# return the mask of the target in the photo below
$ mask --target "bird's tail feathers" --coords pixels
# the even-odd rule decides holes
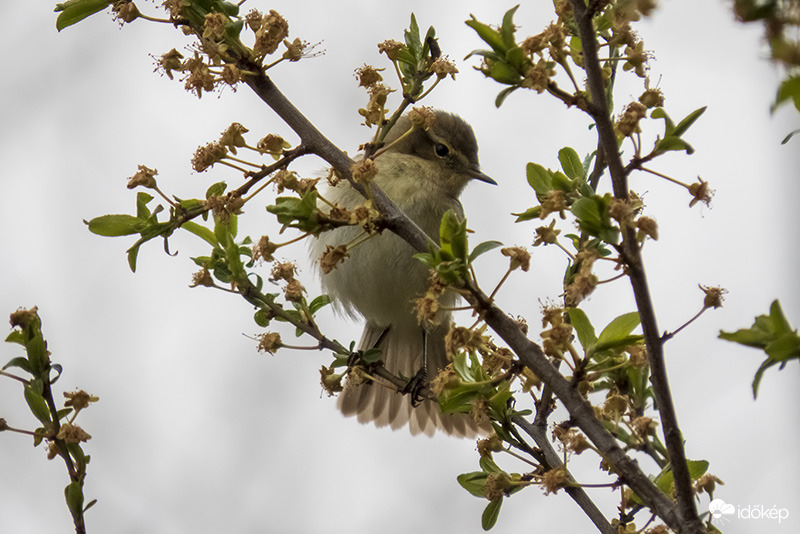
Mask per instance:
[[[338,406],[345,416],[356,416],[360,423],[372,422],[379,427],[390,426],[393,430],[408,424],[411,434],[423,433],[430,436],[437,431],[459,437],[471,437],[488,432],[489,428],[480,428],[469,414],[443,414],[435,401],[425,400],[418,406],[412,406],[408,395],[402,395],[393,389],[374,383],[346,384],[343,392],[339,396]],[[367,322],[359,346],[359,351],[375,347],[377,342],[382,351],[383,362],[389,372],[406,377],[413,377],[421,367],[423,350],[423,335],[419,327],[391,328],[384,333],[385,328]],[[427,370],[429,379],[434,378],[448,363],[445,352],[444,338],[449,325],[445,325],[427,334]]]

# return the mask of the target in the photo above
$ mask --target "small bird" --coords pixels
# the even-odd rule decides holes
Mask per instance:
[[[414,310],[414,301],[424,295],[429,285],[430,270],[414,257],[415,250],[398,236],[387,230],[350,249],[347,258],[326,274],[321,274],[322,286],[339,310],[354,317],[361,315],[367,320],[358,350],[381,348],[383,363],[389,372],[406,377],[414,377],[426,361],[427,377],[435,377],[447,364],[444,341],[451,322],[450,312],[440,312],[436,326],[421,327]],[[435,122],[426,129],[414,126],[406,114],[400,118],[385,139],[386,150],[374,159],[378,171],[373,180],[399,208],[438,244],[440,222],[446,210],[453,210],[463,219],[463,209],[458,197],[469,181],[478,180],[496,185],[495,181],[479,170],[477,142],[471,126],[457,115],[435,109]],[[442,414],[435,401],[426,400],[414,407],[409,399],[386,387],[373,383],[347,384],[339,397],[339,407],[345,416],[357,415],[358,420],[396,429],[408,423],[411,433],[432,435],[437,429],[456,436],[474,436],[479,429],[469,414]],[[311,244],[311,257],[318,261],[328,246],[335,247],[352,242],[363,230],[357,226],[347,226],[321,233]],[[365,199],[343,180],[322,195],[343,208],[351,209],[364,203]],[[458,295],[446,290],[440,299],[441,307],[452,308]]]

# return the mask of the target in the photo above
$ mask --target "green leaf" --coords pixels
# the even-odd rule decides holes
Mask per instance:
[[[795,75],[783,80],[778,89],[776,95],[775,103],[771,107],[771,111],[774,112],[779,106],[788,101],[792,101],[799,112],[800,110],[800,75]]]
[[[215,234],[212,230],[193,221],[187,221],[181,225],[181,227],[193,234],[201,238],[211,245],[214,246],[218,244]]]
[[[477,32],[478,36],[492,48],[496,52],[504,56],[507,50],[500,32],[485,24],[480,22],[473,17],[471,20],[464,21],[467,25]]]
[[[126,214],[110,214],[97,217],[87,222],[90,231],[97,235],[112,237],[128,235],[139,233],[147,226],[147,222],[143,219]]]
[[[671,134],[677,137],[681,137],[696,121],[706,110],[708,106],[704,106],[692,112],[686,117],[678,123],[674,130]]]
[[[760,365],[754,377],[752,385],[754,398],[757,398],[758,387],[765,371],[770,367],[779,363],[784,363],[791,359],[800,359],[800,337],[797,332],[790,324],[784,314],[779,301],[775,300],[771,305],[769,315],[763,315],[756,317],[752,327],[748,329],[741,329],[735,332],[720,331],[719,338],[763,350],[767,356],[766,360]]]
[[[51,423],[50,412],[44,397],[30,385],[26,385],[24,389],[24,397],[32,413],[42,424],[46,426]]]
[[[766,359],[759,367],[754,376],[754,379],[751,385],[753,391],[754,399],[757,398],[757,395],[761,380],[765,371],[769,368],[775,365],[779,365],[779,362],[774,360]]]
[[[447,260],[456,259],[467,262],[467,252],[468,248],[467,243],[466,220],[461,220],[454,210],[450,209],[443,216],[440,225],[440,245],[443,258]],[[447,254],[451,255],[448,259]]]
[[[141,191],[142,192],[137,193],[137,217],[141,219],[147,219],[150,217],[151,213],[147,205],[154,197],[145,192]]]
[[[313,316],[318,310],[327,305],[332,301],[328,295],[321,295],[312,300],[312,301],[309,305],[309,310]]]
[[[665,121],[665,136],[671,135],[674,130],[675,126],[673,121],[662,107],[656,107],[651,114],[651,118],[663,118]]]
[[[469,256],[469,263],[474,262],[476,258],[485,253],[489,251],[499,247],[503,245],[500,241],[486,241],[481,243],[474,248]]]
[[[471,384],[467,383],[459,386],[444,389],[442,393],[438,396],[438,401],[440,408],[443,413],[469,413],[471,410],[471,402],[482,396],[482,390],[486,388],[486,385]]]
[[[513,17],[520,5],[518,4],[507,11],[504,15],[500,32],[503,44],[507,48],[511,48],[516,47],[516,42],[514,38],[515,28],[513,21]]]
[[[619,240],[619,231],[616,227],[612,225],[609,213],[608,198],[597,195],[589,197],[583,197],[574,202],[569,210],[578,218],[580,229],[591,235],[599,238],[603,241],[612,244],[616,244]]]
[[[35,376],[39,376],[43,374],[47,368],[49,361],[47,354],[46,343],[39,329],[31,337],[26,344],[26,349],[32,372]]]
[[[22,331],[18,330],[14,330],[6,337],[5,342],[10,343],[16,343],[25,346],[27,339]]]
[[[553,189],[552,182],[552,175],[550,171],[541,165],[534,163],[528,163],[526,166],[526,176],[529,184],[534,190],[539,198],[543,198]]]
[[[614,347],[627,345],[637,340],[640,336],[630,336],[630,334],[640,323],[640,318],[638,312],[631,312],[617,317],[603,329],[597,341],[595,350],[599,351]]]
[[[272,315],[272,311],[262,308],[256,311],[254,315],[254,320],[257,325],[265,329],[270,323],[270,318]]]
[[[465,473],[457,476],[457,482],[471,494],[477,497],[484,498],[484,489],[488,474],[482,471],[477,472]]]
[[[488,474],[495,473],[500,473],[504,471],[493,461],[493,459],[487,456],[480,457],[479,463],[483,471]]]
[[[498,109],[502,105],[505,100],[511,93],[520,87],[516,85],[514,85],[509,87],[505,88],[499,92],[495,100],[495,105]]]
[[[564,147],[559,151],[558,156],[560,162],[566,176],[572,179],[585,178],[583,162],[581,160],[577,152],[572,147]]]
[[[503,60],[504,61],[487,61],[484,69],[483,73],[501,84],[516,86],[520,82],[522,78],[518,71],[514,66]]]
[[[526,210],[525,212],[519,213],[513,213],[511,214],[517,216],[516,222],[522,222],[534,219],[539,218],[541,213],[542,207],[540,206],[536,206]]]
[[[654,482],[658,489],[667,495],[671,494],[672,489],[674,482],[674,475],[671,467],[667,467],[655,478]],[[709,462],[704,460],[699,461],[687,460],[687,467],[689,471],[690,477],[693,481],[696,480],[706,472],[709,466]]]
[[[598,202],[591,198],[583,197],[575,201],[571,207],[572,213],[578,218],[582,228],[585,227],[594,229],[603,227],[605,222]],[[589,231],[594,235],[595,231]]]
[[[219,8],[219,11],[229,16],[230,17],[234,17],[238,15],[240,9],[239,5],[230,2],[224,1],[217,1],[215,7]]]
[[[136,272],[136,264],[139,248],[142,243],[138,243],[128,249],[127,254],[128,263],[130,268],[132,272]]]
[[[78,518],[82,516],[84,498],[81,483],[74,481],[65,487],[65,499],[73,518]]]
[[[59,13],[56,22],[56,28],[59,31],[80,21],[106,8],[112,2],[107,0],[69,0],[66,2],[57,4],[54,11]]]
[[[23,357],[14,357],[7,363],[1,368],[4,370],[13,367],[19,368],[31,374],[35,374],[32,369],[30,363],[27,358]]]
[[[287,227],[294,227],[304,231],[317,232],[320,230],[318,221],[316,205],[317,195],[317,191],[309,191],[300,198],[292,197],[280,197],[276,198],[276,204],[268,206],[267,211],[276,215],[279,222]]]
[[[405,41],[408,48],[416,58],[420,58],[422,51],[422,43],[421,43],[419,27],[414,13],[412,11],[411,16],[409,29],[405,30],[404,33]]]
[[[226,182],[222,181],[214,184],[209,187],[206,192],[206,200],[214,196],[219,196],[223,194],[227,187]]]
[[[691,155],[694,151],[693,147],[681,138],[673,136],[668,136],[657,141],[655,147],[656,152],[676,151],[685,150],[687,154]]]
[[[499,517],[501,507],[503,500],[503,496],[489,502],[482,515],[481,521],[483,529],[487,531],[494,527]]]
[[[594,328],[585,312],[578,308],[568,308],[568,314],[570,318],[570,322],[575,329],[579,340],[584,350],[588,352],[589,350],[593,349],[597,342],[597,337]]]

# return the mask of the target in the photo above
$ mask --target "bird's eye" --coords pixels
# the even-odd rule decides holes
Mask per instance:
[[[449,149],[448,146],[442,143],[436,143],[434,147],[435,152],[438,157],[443,158],[447,157],[449,153]]]

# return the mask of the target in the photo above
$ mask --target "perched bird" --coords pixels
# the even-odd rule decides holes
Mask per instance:
[[[362,315],[367,321],[358,349],[381,348],[383,361],[388,371],[408,377],[415,376],[426,359],[428,377],[433,378],[447,365],[444,342],[451,320],[449,312],[439,312],[436,326],[424,328],[419,324],[414,309],[414,301],[424,295],[429,285],[430,270],[412,255],[416,252],[396,234],[385,231],[348,250],[348,257],[327,274],[321,273],[322,286],[339,309],[353,316]],[[400,118],[385,139],[386,150],[374,159],[378,171],[373,180],[400,209],[437,243],[441,218],[447,210],[453,210],[463,219],[463,208],[457,197],[472,179],[493,184],[497,183],[479,170],[477,142],[471,126],[457,115],[435,110],[435,122],[429,128],[413,127],[407,115]],[[396,429],[408,423],[412,434],[424,433],[431,436],[437,429],[456,436],[474,436],[479,429],[469,414],[442,414],[436,402],[426,400],[414,407],[409,398],[376,383],[347,384],[339,397],[339,407],[346,416],[357,415],[358,420]],[[357,226],[347,226],[321,233],[311,244],[311,257],[318,261],[328,246],[335,247],[352,242],[363,230]],[[364,199],[346,180],[322,193],[326,198],[344,208],[351,209],[364,203]],[[440,298],[441,307],[452,307],[457,299],[454,293],[447,291]]]

